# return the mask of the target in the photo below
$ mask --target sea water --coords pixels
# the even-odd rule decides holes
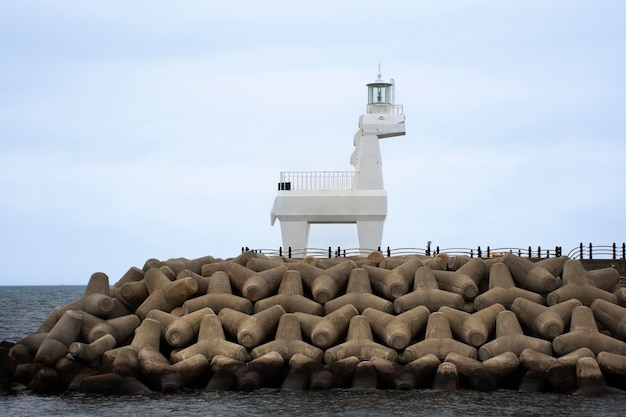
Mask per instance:
[[[272,389],[262,389],[251,392],[204,392],[200,390],[188,390],[172,395],[156,393],[148,396],[87,395],[73,392],[59,395],[38,395],[25,391],[0,397],[0,416],[217,416],[475,416],[622,416],[626,414],[626,395],[608,395],[597,397],[585,397],[548,393],[522,393],[507,390],[485,393],[469,390],[461,390],[451,393],[428,390],[401,391],[383,390],[354,391],[350,390],[312,391],[284,391]],[[0,340],[16,341],[36,331],[55,306],[63,306],[81,297],[85,286],[0,286]]]

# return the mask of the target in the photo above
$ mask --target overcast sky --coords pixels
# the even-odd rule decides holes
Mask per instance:
[[[375,80],[380,61],[383,78],[396,80],[396,102],[405,106],[407,135],[380,141],[388,208],[382,246],[424,248],[428,240],[441,247],[562,247],[566,253],[580,242],[604,245],[626,241],[626,116],[626,38],[624,1],[531,0],[514,2],[497,0],[359,1],[52,1],[0,1],[0,249],[2,264],[0,285],[39,284],[86,284],[92,272],[105,271],[113,285],[130,266],[142,266],[148,258],[236,257],[242,246],[277,249],[281,245],[280,224],[270,225],[270,215],[280,171],[317,170],[351,170],[352,139],[367,99],[365,84]],[[312,225],[310,247],[357,247],[355,225]]]

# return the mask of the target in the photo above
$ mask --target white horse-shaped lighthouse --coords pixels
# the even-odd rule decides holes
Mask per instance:
[[[379,139],[405,135],[405,119],[401,105],[395,105],[395,85],[393,79],[389,82],[383,81],[380,74],[375,82],[368,84],[368,97],[367,112],[359,117],[359,129],[354,136],[354,151],[349,162],[354,166],[354,171],[281,172],[278,190],[271,213],[272,226],[276,219],[280,219],[283,245],[284,249],[306,254],[311,224],[356,223],[360,250],[366,252],[378,249],[381,245],[384,221],[387,214],[387,195],[383,185],[382,166],[379,143]]]

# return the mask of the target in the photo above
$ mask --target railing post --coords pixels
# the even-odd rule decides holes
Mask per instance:
[[[281,258],[283,254],[282,247],[281,245],[279,248],[279,255]]]
[[[474,253],[473,249],[470,249],[470,257],[473,258],[474,257]]]
[[[546,257],[549,258],[550,258],[550,251],[548,248],[546,251]]]
[[[388,245],[387,247],[387,257],[390,257],[391,255],[390,247]]]
[[[612,247],[612,258],[613,260],[617,259],[616,256],[616,244],[617,243],[613,242]]]
[[[480,258],[482,257],[481,249],[479,245],[477,248],[477,257]]]
[[[329,246],[328,249],[328,258],[329,258],[333,257],[331,256],[332,252],[331,246]]]
[[[626,242],[623,242],[622,245],[622,259],[626,259]]]
[[[521,257],[522,256],[521,251],[521,249],[518,249],[518,257]]]
[[[579,259],[581,259],[582,261],[584,252],[583,244],[584,243],[580,242],[579,247]]]
[[[542,259],[541,258],[541,248],[542,247],[538,246],[537,254],[538,258]]]
[[[592,250],[592,244],[590,241],[589,246],[589,258],[590,260],[593,259]]]
[[[490,257],[490,246],[487,246],[487,250],[486,255],[489,260]]]
[[[427,243],[426,254],[426,256],[430,256],[430,251],[431,253],[430,248],[431,243],[429,240]]]
[[[436,254],[439,254],[440,252],[440,250],[439,246],[436,246]]]

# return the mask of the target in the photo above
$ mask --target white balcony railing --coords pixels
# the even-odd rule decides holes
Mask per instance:
[[[311,172],[281,172],[278,187],[278,191],[317,191],[351,190],[354,175],[354,171],[313,171]]]

